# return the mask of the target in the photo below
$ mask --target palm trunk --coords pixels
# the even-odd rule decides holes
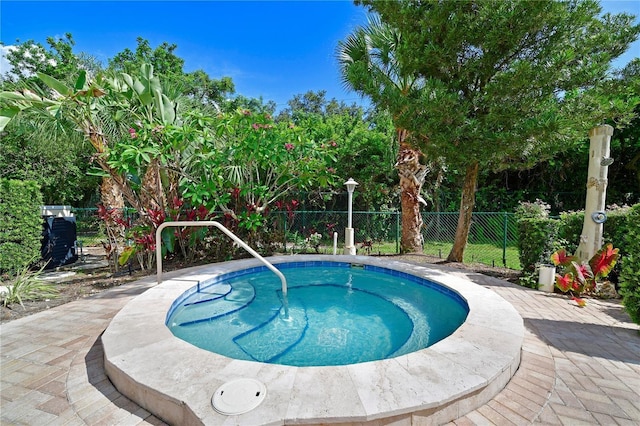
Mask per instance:
[[[416,181],[400,176],[401,202],[401,218],[402,222],[401,243],[401,253],[423,252],[423,239],[421,234],[421,230],[423,223],[418,202],[416,197],[419,196],[420,187],[414,182]]]
[[[421,153],[417,150],[404,143],[408,132],[401,129],[398,132],[399,147],[398,158],[396,165],[400,181],[401,211],[402,224],[401,241],[401,253],[423,252],[423,238],[421,232],[423,222],[420,210],[420,202],[424,203],[421,193],[427,170],[419,161]]]
[[[463,185],[459,215],[454,242],[452,249],[447,258],[448,262],[463,262],[464,251],[466,246],[472,220],[472,215],[475,203],[475,195],[477,183],[479,164],[476,161],[467,167]]]
[[[144,209],[148,210],[152,209],[154,210],[165,211],[166,203],[166,198],[164,194],[160,173],[160,164],[158,159],[153,159],[149,164],[142,180],[142,190],[140,196],[140,201]]]
[[[113,208],[120,209],[124,208],[124,199],[131,205],[130,206],[139,211],[140,209],[140,204],[137,197],[132,189],[128,185],[125,177],[118,173],[109,166],[103,156],[106,152],[108,144],[104,136],[101,131],[95,129],[90,122],[86,124],[84,131],[98,154],[95,161],[105,172],[109,173],[108,177],[103,178],[103,182],[101,186],[101,197],[103,204],[106,208]]]
[[[102,182],[100,188],[100,194],[102,203],[106,208],[110,209],[114,209],[121,210],[125,208],[123,193],[119,186],[114,180],[111,176],[106,176],[102,178]]]

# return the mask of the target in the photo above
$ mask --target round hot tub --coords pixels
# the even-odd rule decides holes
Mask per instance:
[[[165,274],[165,281],[132,300],[116,315],[102,337],[107,374],[118,390],[146,409],[172,424],[317,424],[428,419],[432,423],[446,423],[486,403],[505,386],[518,367],[524,332],[523,319],[508,302],[453,270],[436,266],[415,265],[391,260],[360,256],[281,256],[267,259],[285,274],[307,268],[301,280],[291,275],[287,299],[276,289],[279,281],[256,260],[234,261],[186,269]],[[230,383],[243,383],[244,379],[265,385],[258,403],[236,413],[212,408],[212,399]],[[205,331],[203,341],[226,340],[229,352],[212,348],[199,341],[190,344],[170,331],[220,321],[223,326]],[[455,307],[464,321],[443,332],[430,324],[431,318],[445,316]],[[342,350],[334,348],[328,358],[316,353],[327,347],[350,348],[343,351],[357,357],[334,361]],[[351,340],[352,335],[368,336],[374,324],[381,335],[369,339]],[[208,308],[184,314],[185,308],[209,304]],[[430,305],[434,292],[444,298]],[[382,348],[383,355],[370,355],[373,349]],[[291,360],[311,352],[312,358]],[[253,302],[257,311],[246,310]],[[454,303],[443,308],[442,300]]]

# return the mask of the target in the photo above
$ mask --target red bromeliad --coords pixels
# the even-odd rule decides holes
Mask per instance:
[[[578,296],[583,293],[592,291],[599,280],[606,277],[611,271],[617,262],[619,255],[619,249],[613,248],[612,244],[607,244],[596,253],[588,263],[582,263],[578,257],[568,255],[565,249],[560,249],[550,257],[555,266],[559,268],[560,273],[556,274],[556,287],[564,293],[570,293],[574,301],[581,307],[585,306],[586,302]]]

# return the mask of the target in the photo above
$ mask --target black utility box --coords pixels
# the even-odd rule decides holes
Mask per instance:
[[[46,263],[45,269],[50,269],[76,262],[78,258],[76,251],[76,242],[77,236],[76,223],[76,219],[71,212],[70,206],[43,206],[42,210],[43,222],[43,234],[41,250],[41,254],[42,258]]]

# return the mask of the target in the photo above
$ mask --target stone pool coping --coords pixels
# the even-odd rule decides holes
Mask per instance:
[[[174,300],[198,282],[219,274],[262,265],[253,259],[221,263],[191,268],[167,276],[167,280],[132,300],[114,318],[102,337],[107,375],[119,391],[170,424],[240,424],[265,425],[372,422],[381,419],[408,424],[423,421],[442,423],[458,418],[487,402],[503,388],[518,368],[524,333],[523,320],[514,307],[495,293],[475,283],[432,266],[407,264],[403,262],[362,256],[342,256],[302,255],[267,258],[274,264],[295,261],[333,261],[372,265],[413,274],[444,285],[460,294],[469,304],[469,315],[464,324],[449,337],[428,348],[392,359],[342,366],[320,367],[294,367],[232,359],[200,349],[175,337],[165,325],[166,315]],[[211,396],[221,384],[243,377],[255,378],[267,386],[267,395],[262,404],[250,412],[236,416],[223,416],[211,407]]]

